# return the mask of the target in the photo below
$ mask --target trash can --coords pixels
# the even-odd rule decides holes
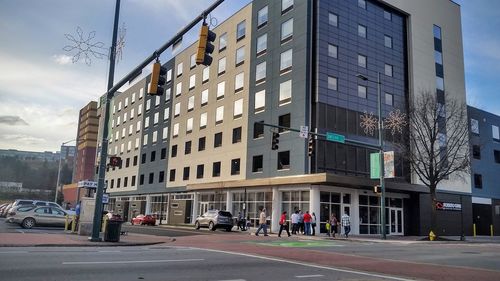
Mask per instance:
[[[113,218],[108,220],[105,231],[104,236],[104,241],[109,242],[120,242],[121,226],[123,222],[124,221],[120,218]]]

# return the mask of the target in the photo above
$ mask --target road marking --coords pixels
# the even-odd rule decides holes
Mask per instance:
[[[318,275],[309,275],[295,276],[297,278],[311,278],[320,277],[324,277],[324,275],[316,274]]]
[[[221,253],[244,256],[254,258],[267,260],[279,262],[288,263],[296,265],[309,267],[328,270],[355,274],[373,277],[384,278],[392,280],[403,281],[414,281],[414,279],[410,279],[380,274],[360,271],[343,269],[331,267],[317,265],[294,261],[276,258],[267,257],[254,255],[250,254],[231,252],[227,251],[210,249],[196,248],[196,249],[204,251],[208,251]]]
[[[175,262],[183,262],[200,261],[204,261],[204,259],[183,259],[181,260],[146,260],[126,261],[96,261],[84,262],[86,261],[78,262],[62,262],[63,265],[69,265],[88,264],[122,264],[143,263],[154,263]]]
[[[117,250],[101,250],[97,252],[102,253],[118,253],[122,251]]]

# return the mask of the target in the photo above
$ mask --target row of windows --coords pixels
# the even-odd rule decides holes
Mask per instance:
[[[120,188],[122,187],[122,183],[121,178],[117,178],[116,181],[116,187],[115,184],[115,179],[112,179],[111,178],[109,187],[112,189],[115,188]],[[130,187],[134,187],[136,184],[136,176],[131,176],[130,179],[131,179],[130,183]],[[129,177],[124,177],[123,180],[123,188],[128,187],[129,179]]]
[[[119,153],[122,154],[125,152],[125,143],[123,143],[119,145],[117,144],[114,148],[114,153],[115,155]],[[158,135],[159,131],[153,131],[151,134],[151,143],[155,145],[158,141]],[[162,130],[162,140],[165,141],[168,139],[168,132],[169,128],[165,126]],[[142,145],[144,146],[148,145],[149,141],[149,134],[144,134],[143,136]],[[135,140],[134,150],[138,150],[138,149],[140,145],[140,139],[138,136]],[[127,146],[126,151],[129,152],[132,150],[132,140],[127,141]],[[112,154],[111,146],[108,151],[108,154]],[[110,141],[111,143],[111,138]]]
[[[336,91],[338,91],[338,78],[333,76],[328,76],[328,89]],[[362,85],[358,85],[358,97],[362,98],[367,99],[367,86]],[[384,103],[387,105],[393,106],[394,104],[394,99],[393,94],[392,94],[385,92],[384,95]],[[391,72],[392,74],[392,69]]]
[[[242,136],[242,127],[238,127],[233,129],[232,134],[232,144],[240,143]],[[214,134],[214,138],[213,147],[216,148],[223,146],[223,132],[219,132]],[[198,151],[204,151],[206,148],[206,137],[200,137],[198,140]],[[184,147],[184,154],[187,155],[191,154],[192,148],[192,141],[186,141]],[[173,158],[177,157],[178,153],[178,145],[172,145],[171,150],[171,157]]]
[[[476,159],[480,160],[481,158],[481,147],[478,145],[473,145],[472,148],[472,154],[474,159]],[[498,150],[493,150],[493,154],[495,163],[499,163],[500,165],[500,151]]]
[[[480,134],[479,121],[475,119],[471,118],[471,132],[474,134],[478,135]],[[491,125],[492,133],[492,138],[495,142],[496,141],[500,142],[500,133],[499,126],[493,125]]]
[[[240,175],[240,170],[241,162],[239,158],[235,159],[232,159],[230,164],[231,166],[231,175]],[[213,162],[212,167],[212,177],[221,177],[221,161],[218,162]],[[196,166],[196,179],[200,179],[204,178],[204,174],[205,170],[204,163]],[[186,181],[190,179],[190,167],[183,167],[183,173],[182,180]],[[170,169],[169,181],[174,182],[176,179],[176,169]]]
[[[282,152],[278,152],[278,155],[276,167],[277,170],[289,170],[290,168],[290,152],[288,151],[280,151]],[[256,155],[258,156],[253,156],[252,161],[252,172],[254,173],[258,173],[263,171],[263,155]]]
[[[115,104],[113,107],[113,114],[115,114],[118,109],[118,113],[119,112],[122,110],[122,101],[118,102],[118,108]],[[123,104],[124,106],[123,108],[127,108],[129,104],[129,97],[126,97]],[[136,93],[134,92],[131,97],[131,104],[134,104],[136,101]],[[139,91],[139,99],[142,99],[144,95],[144,90],[142,87]]]
[[[161,170],[158,174],[158,183],[160,183],[164,182],[164,178],[165,172]],[[139,177],[139,185],[144,185],[145,183],[145,174],[141,174]],[[152,171],[149,175],[148,180],[148,184],[153,184],[154,182],[154,174]],[[130,176],[131,180],[130,187],[135,187],[136,183],[136,176]],[[123,180],[123,187],[127,187],[129,177],[124,177]],[[121,178],[117,178],[116,181],[116,188],[120,188],[121,186]],[[110,188],[115,188],[115,179],[111,179],[110,184]]]

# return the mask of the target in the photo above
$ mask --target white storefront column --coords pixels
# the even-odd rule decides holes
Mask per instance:
[[[233,200],[232,199],[232,193],[229,191],[227,191],[226,194],[226,207],[227,211],[229,211],[232,215],[233,213],[233,217],[237,215],[232,211],[234,211],[232,207],[233,207],[232,204]]]
[[[351,234],[359,235],[360,220],[359,219],[359,194],[357,190],[354,190],[351,194],[351,201],[350,208],[351,214],[350,212],[351,226]]]
[[[315,231],[317,235],[319,235],[320,227],[320,212],[321,208],[320,203],[320,190],[319,186],[311,186],[310,189],[310,209],[309,211],[312,216],[313,211],[314,212],[316,216],[316,227]]]
[[[146,199],[145,214],[151,214],[151,197],[153,196],[149,195],[146,195]]]
[[[276,186],[272,188],[272,206],[271,221],[272,229],[271,227],[271,232],[278,232],[279,230],[279,224],[281,205],[281,195],[278,188]]]
[[[193,225],[195,221],[199,214],[199,193],[197,192],[193,192],[193,205],[192,210],[193,210],[191,218],[191,222]]]

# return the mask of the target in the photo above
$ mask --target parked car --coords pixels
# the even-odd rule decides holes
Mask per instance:
[[[13,208],[12,207],[7,216],[7,220],[10,222],[20,224],[24,228],[28,229],[37,226],[41,225],[56,226],[65,226],[66,217],[67,213],[63,210],[57,207],[51,206],[22,205]]]
[[[152,226],[156,225],[156,219],[154,216],[150,215],[142,215],[142,214],[137,216],[131,220],[132,225],[152,225]]]
[[[8,203],[8,204],[0,209],[0,217],[6,217],[7,214],[11,207],[12,207],[13,203]]]
[[[26,205],[45,206],[49,206],[56,207],[62,210],[65,210],[60,205],[54,202],[48,201],[39,200],[21,199],[17,199],[11,207],[12,208],[13,208],[20,205]],[[74,215],[76,214],[75,211],[69,210],[64,211],[69,214],[67,215]]]
[[[232,214],[228,211],[210,210],[205,213],[197,218],[196,217],[195,224],[195,229],[199,229],[202,227],[208,227],[208,229],[214,231],[218,228],[224,228],[227,232],[231,231],[233,224],[233,219]]]

